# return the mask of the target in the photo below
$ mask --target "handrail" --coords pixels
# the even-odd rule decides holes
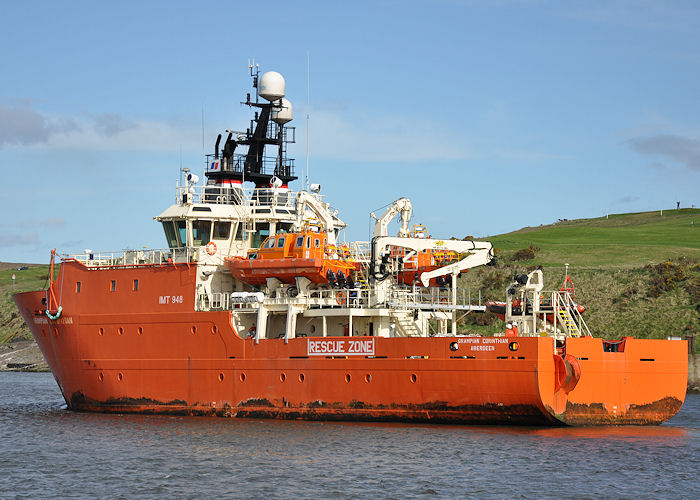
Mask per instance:
[[[194,262],[197,250],[197,248],[191,247],[183,247],[172,249],[151,249],[133,250],[129,249],[120,251],[104,252],[88,252],[81,254],[62,254],[61,257],[62,262],[73,261],[80,263],[89,268],[116,267],[133,267],[158,265],[187,264]]]
[[[577,304],[573,300],[572,294],[568,291],[558,291],[557,294],[562,301],[564,306],[568,312],[573,318],[576,324],[580,336],[591,336],[590,332],[586,323],[578,309]]]
[[[406,305],[406,306],[420,304],[428,306],[451,308],[461,306],[482,307],[482,299],[481,290],[473,297],[479,301],[474,303],[471,289],[458,288],[454,296],[457,300],[453,300],[453,290],[439,287],[399,287],[391,291],[391,301],[395,303]]]
[[[230,205],[241,205],[255,208],[272,207],[291,210],[295,208],[298,191],[292,191],[287,189],[270,187],[260,188],[249,187],[242,184],[232,187],[226,187],[215,185],[176,185],[176,204],[183,205],[183,198],[187,195],[192,203],[200,203]],[[315,198],[323,201],[324,195],[314,194]]]

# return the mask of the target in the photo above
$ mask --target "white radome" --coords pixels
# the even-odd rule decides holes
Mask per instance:
[[[293,119],[293,111],[291,102],[285,98],[282,98],[272,110],[272,120],[280,125],[287,123]]]
[[[271,71],[263,74],[259,79],[258,86],[259,96],[271,102],[281,99],[285,94],[285,81],[283,76],[279,72]]]

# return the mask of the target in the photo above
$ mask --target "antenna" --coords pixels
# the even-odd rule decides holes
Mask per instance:
[[[255,91],[256,96],[255,101],[257,104],[258,100],[258,86],[259,68],[259,64],[256,64],[254,58],[251,59],[249,58],[248,64],[250,75],[253,79],[253,84]]]
[[[310,72],[309,68],[310,64],[309,59],[309,52],[307,49],[307,117],[306,115],[307,121],[306,146],[306,190],[309,191],[309,176],[310,134],[310,78],[309,76]]]
[[[201,115],[202,137],[202,148],[203,170],[203,179],[206,174],[207,163],[205,147],[205,138],[204,115],[204,105],[202,101],[201,108]]]

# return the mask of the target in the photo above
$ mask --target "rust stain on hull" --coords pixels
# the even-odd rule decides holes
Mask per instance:
[[[70,409],[78,411],[95,411],[109,413],[128,413],[247,418],[323,421],[355,421],[433,423],[456,424],[555,425],[563,425],[545,414],[537,407],[530,405],[512,405],[504,406],[495,404],[471,405],[452,407],[441,401],[417,405],[372,405],[360,401],[342,402],[333,402],[313,401],[300,406],[288,406],[285,400],[278,405],[266,399],[244,400],[233,406],[228,403],[217,406],[195,403],[191,405],[179,400],[161,402],[146,398],[112,398],[105,401],[97,401],[86,397],[79,391],[71,396],[69,405]]]
[[[642,405],[630,405],[626,412],[615,413],[608,411],[602,403],[582,404],[568,401],[564,413],[554,415],[565,424],[574,426],[585,425],[658,425],[677,414],[684,402],[674,397],[666,397],[657,401]]]

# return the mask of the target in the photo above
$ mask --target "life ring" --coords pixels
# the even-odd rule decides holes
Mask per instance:
[[[344,305],[346,301],[347,296],[346,296],[345,292],[341,291],[339,291],[336,295],[336,300],[338,305]]]
[[[216,253],[217,249],[216,245],[214,242],[210,241],[206,246],[206,251],[208,254],[213,256]]]

